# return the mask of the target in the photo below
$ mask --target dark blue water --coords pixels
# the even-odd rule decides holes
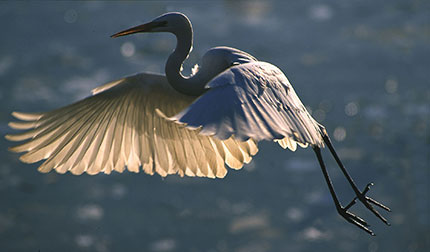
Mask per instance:
[[[342,219],[337,215],[314,155],[310,149],[300,149],[295,152],[285,151],[273,143],[260,143],[260,152],[252,162],[239,171],[230,170],[226,178],[220,180],[153,176],[132,173],[90,176],[59,175],[55,173],[41,174],[36,171],[37,165],[20,164],[17,155],[6,151],[12,144],[0,138],[0,251],[328,251],[426,251],[430,249],[429,207],[430,105],[429,71],[430,61],[430,4],[426,1],[336,1],[324,2],[318,1],[254,2],[239,1],[205,2],[164,2],[138,3],[134,2],[26,3],[0,3],[0,130],[1,136],[12,131],[7,127],[11,111],[45,111],[67,104],[89,95],[91,89],[105,82],[141,71],[163,72],[166,58],[175,44],[174,36],[166,34],[137,35],[119,39],[110,39],[108,35],[147,21],[167,11],[182,11],[192,20],[195,33],[194,51],[184,68],[190,68],[209,47],[226,45],[239,48],[276,65],[286,73],[302,100],[312,111],[313,116],[328,128],[341,157],[359,186],[363,187],[370,181],[376,182],[369,195],[391,207],[393,212],[386,215],[393,225],[388,228],[360,205],[352,209],[368,221],[378,236],[372,237]],[[354,196],[330,157],[326,156],[339,197],[346,203]]]

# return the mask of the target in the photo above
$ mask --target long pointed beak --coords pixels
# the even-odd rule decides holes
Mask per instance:
[[[145,32],[151,32],[153,28],[165,26],[167,22],[153,22],[155,21],[151,22],[136,26],[126,30],[119,32],[110,36],[113,38],[128,35],[136,33]]]

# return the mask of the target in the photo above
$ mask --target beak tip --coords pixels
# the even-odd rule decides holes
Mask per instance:
[[[111,38],[115,38],[141,32],[151,32],[153,28],[160,27],[162,27],[166,25],[166,22],[150,22],[142,25],[136,26],[131,28],[117,33],[110,36]]]
[[[119,34],[117,33],[109,36],[112,38],[116,38],[119,37]]]

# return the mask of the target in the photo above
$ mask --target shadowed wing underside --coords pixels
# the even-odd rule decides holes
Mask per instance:
[[[199,129],[201,134],[216,137],[220,139],[227,139],[232,136],[241,141],[245,141],[251,138],[257,141],[264,140],[275,140],[284,148],[288,148],[294,151],[298,143],[302,148],[310,145],[323,147],[323,140],[321,134],[321,125],[316,122],[307,111],[284,74],[276,67],[266,62],[252,62],[231,67],[217,76],[207,84],[208,91],[200,97],[184,110],[169,119],[192,129]]]
[[[35,114],[14,112],[13,115],[21,122],[10,122],[10,127],[27,131],[6,136],[7,140],[25,142],[9,149],[15,152],[27,152],[19,158],[22,162],[33,163],[46,159],[38,169],[42,172],[48,172],[54,169],[60,173],[71,172],[75,174],[95,174],[102,172],[109,174],[113,171],[121,172],[127,169],[133,172],[139,172],[140,167],[148,174],[158,173],[162,176],[169,174],[209,177],[224,177],[227,172],[224,163],[232,168],[239,169],[257,153],[258,149],[255,140],[239,141],[232,137],[220,140],[210,136],[205,136],[164,119],[154,112],[158,109],[168,116],[172,116],[189,106],[196,98],[179,94],[167,82],[165,76],[150,74],[140,74],[109,83],[94,90],[92,96],[68,106],[50,112]]]

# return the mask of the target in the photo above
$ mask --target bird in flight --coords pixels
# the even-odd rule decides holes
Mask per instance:
[[[366,221],[349,211],[358,200],[387,225],[387,220],[376,210],[374,205],[390,212],[389,208],[366,195],[372,183],[368,184],[363,191],[359,190],[340,160],[324,127],[314,120],[300,100],[283,72],[272,64],[260,61],[246,52],[228,47],[215,47],[206,52],[201,61],[201,65],[188,77],[181,73],[182,65],[192,49],[193,31],[189,20],[183,13],[172,12],[161,15],[150,22],[111,35],[115,38],[136,33],[166,32],[174,34],[177,39],[176,48],[168,58],[165,67],[165,75],[142,73],[111,82],[94,89],[91,96],[70,105],[46,113],[32,113],[12,112],[13,116],[21,121],[8,123],[11,128],[26,131],[6,135],[6,139],[13,141],[25,141],[19,145],[9,148],[12,152],[27,152],[20,157],[21,162],[32,163],[45,160],[37,169],[44,173],[54,170],[60,174],[69,171],[74,175],[119,172],[126,170],[138,173],[141,169],[148,174],[158,173],[162,177],[171,174],[216,178],[223,178],[227,172],[225,164],[234,169],[240,169],[244,164],[249,163],[258,150],[257,143],[263,140],[275,141],[282,147],[295,151],[298,145],[304,148],[309,146],[314,150],[338,213],[348,221],[373,235]],[[327,146],[356,195],[349,204],[343,207],[337,197],[321,155],[321,149]]]

